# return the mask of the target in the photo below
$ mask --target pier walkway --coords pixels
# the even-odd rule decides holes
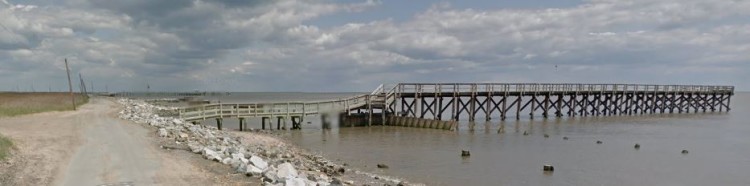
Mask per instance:
[[[266,120],[274,117],[280,120],[292,119],[293,128],[297,128],[305,116],[316,115],[324,113],[348,113],[365,111],[372,125],[372,117],[381,117],[385,124],[387,116],[407,117],[425,119],[458,121],[464,117],[471,122],[479,118],[489,121],[494,117],[504,120],[509,117],[520,119],[524,114],[532,118],[539,116],[546,118],[551,116],[558,117],[632,115],[667,113],[728,112],[731,98],[734,94],[734,86],[689,85],[600,84],[545,84],[523,83],[516,84],[500,83],[440,83],[436,84],[418,83],[402,83],[393,85],[381,85],[369,94],[334,100],[306,102],[283,102],[232,104],[211,104],[181,108],[179,112],[180,117],[188,121],[196,121],[215,118],[219,119],[229,117],[240,118],[241,124],[245,118],[254,117],[263,118],[264,127]]]

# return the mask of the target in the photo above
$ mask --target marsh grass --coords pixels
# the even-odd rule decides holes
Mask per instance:
[[[0,136],[0,161],[5,160],[9,155],[10,151],[13,146],[13,145],[12,141],[8,138],[1,135]]]
[[[36,113],[51,111],[59,111],[72,110],[70,94],[68,93],[0,93],[0,117],[5,117]],[[79,106],[88,102],[88,97],[76,93],[76,104]]]

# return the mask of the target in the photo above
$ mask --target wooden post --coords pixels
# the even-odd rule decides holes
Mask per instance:
[[[535,111],[537,107],[536,108],[537,98],[537,93],[536,90],[532,96],[531,101],[531,110],[529,114],[531,119],[535,118],[534,117],[534,111]]]
[[[451,120],[458,120],[458,113],[457,108],[458,110],[458,105],[460,97],[457,97],[458,92],[457,87],[459,85],[455,84],[453,86],[453,95],[451,103],[452,103],[452,107]]]
[[[522,101],[523,93],[522,93],[518,95],[516,103],[517,108],[516,111],[516,119],[519,120],[520,120],[520,113]]]
[[[551,101],[550,98],[549,92],[548,91],[546,95],[544,95],[544,112],[543,110],[542,115],[543,115],[545,119],[546,118],[549,116],[549,102]]]
[[[476,101],[477,103],[476,95],[477,91],[476,90],[476,84],[472,84],[470,89],[471,89],[470,105],[470,109],[471,109],[469,113],[470,115],[469,121],[475,121],[476,109]]]
[[[245,119],[246,118],[239,118],[239,129],[240,131],[244,131]]]
[[[493,87],[490,85],[486,85],[487,96],[485,99],[485,108],[484,106],[485,112],[485,121],[489,121],[491,120],[492,106],[495,106],[494,103],[493,97],[494,93]]]
[[[265,129],[267,117],[263,117],[261,118],[262,122],[261,121],[262,124],[262,130],[266,130]]]
[[[216,118],[216,121],[218,130],[222,130],[222,118]]]
[[[67,59],[64,59],[65,63],[67,76],[68,80],[69,88],[69,92],[71,97],[73,109],[76,110],[77,110],[75,101],[75,97],[72,90],[72,84],[70,75],[70,71],[68,65]]]
[[[719,112],[723,112],[723,109],[725,105],[724,104],[724,95],[723,93],[719,95],[719,104],[720,102],[719,108]]]
[[[372,124],[372,116],[373,114],[372,101],[370,96],[367,96],[366,99],[367,104],[368,108],[368,126],[371,126]],[[348,110],[347,111],[348,113]]]
[[[440,116],[442,111],[440,110],[442,107],[442,101],[440,85],[439,84],[435,84],[434,87],[435,91],[433,95],[433,106],[434,104],[433,111],[433,119],[435,119],[440,120]]]
[[[507,105],[508,98],[507,93],[508,93],[506,89],[504,92],[504,94],[502,100],[503,101],[502,106],[501,115],[501,119],[503,122],[506,118],[507,110],[508,110]]]
[[[276,122],[277,128],[275,129],[280,130],[281,130],[281,121],[283,117],[279,116],[277,116],[277,124]]]

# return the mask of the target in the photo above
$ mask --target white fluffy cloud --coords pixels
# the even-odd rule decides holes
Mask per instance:
[[[17,83],[59,84],[62,57],[68,58],[76,70],[100,83],[126,90],[131,89],[140,90],[147,83],[164,90],[191,90],[195,89],[252,91],[307,90],[321,91],[354,90],[365,91],[382,83],[408,82],[581,82],[620,83],[732,84],[748,89],[750,85],[739,79],[749,78],[750,58],[750,1],[650,0],[623,1],[591,0],[575,7],[539,9],[459,9],[440,2],[399,22],[389,19],[346,23],[336,26],[321,27],[309,22],[332,16],[352,16],[379,5],[380,1],[363,1],[359,3],[339,4],[326,1],[231,1],[227,0],[169,1],[140,0],[116,2],[96,0],[73,0],[68,2],[29,5],[0,2],[0,58],[3,65],[0,69],[0,84],[8,91]]]

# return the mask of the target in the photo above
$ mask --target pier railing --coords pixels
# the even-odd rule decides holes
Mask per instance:
[[[580,93],[585,94],[610,93],[614,94],[633,93],[663,93],[686,94],[692,93],[701,94],[721,94],[734,95],[734,86],[692,85],[657,85],[635,84],[548,84],[526,83],[400,83],[391,85],[382,84],[370,93],[342,99],[305,102],[280,102],[232,104],[218,103],[187,107],[179,109],[180,117],[189,121],[213,118],[236,117],[272,117],[281,116],[285,117],[298,116],[306,116],[329,112],[340,112],[360,108],[367,108],[371,114],[373,109],[389,107],[394,112],[394,103],[406,94],[418,95],[425,93],[440,96],[464,94],[476,95],[481,94],[500,94],[507,93],[523,95],[532,94],[575,94]]]
[[[330,112],[338,112],[364,106],[368,103],[371,95],[360,95],[342,99],[305,102],[270,102],[235,104],[218,103],[187,107],[179,109],[179,114],[185,121],[202,120],[212,118],[237,117],[269,117],[282,116],[286,117],[295,116],[304,116]]]
[[[516,84],[494,83],[462,83],[440,84],[414,83],[401,83],[394,86],[393,93],[442,93],[465,92],[666,92],[689,93],[719,93],[734,92],[734,86],[692,85],[656,85],[634,84],[532,84],[520,83]]]

